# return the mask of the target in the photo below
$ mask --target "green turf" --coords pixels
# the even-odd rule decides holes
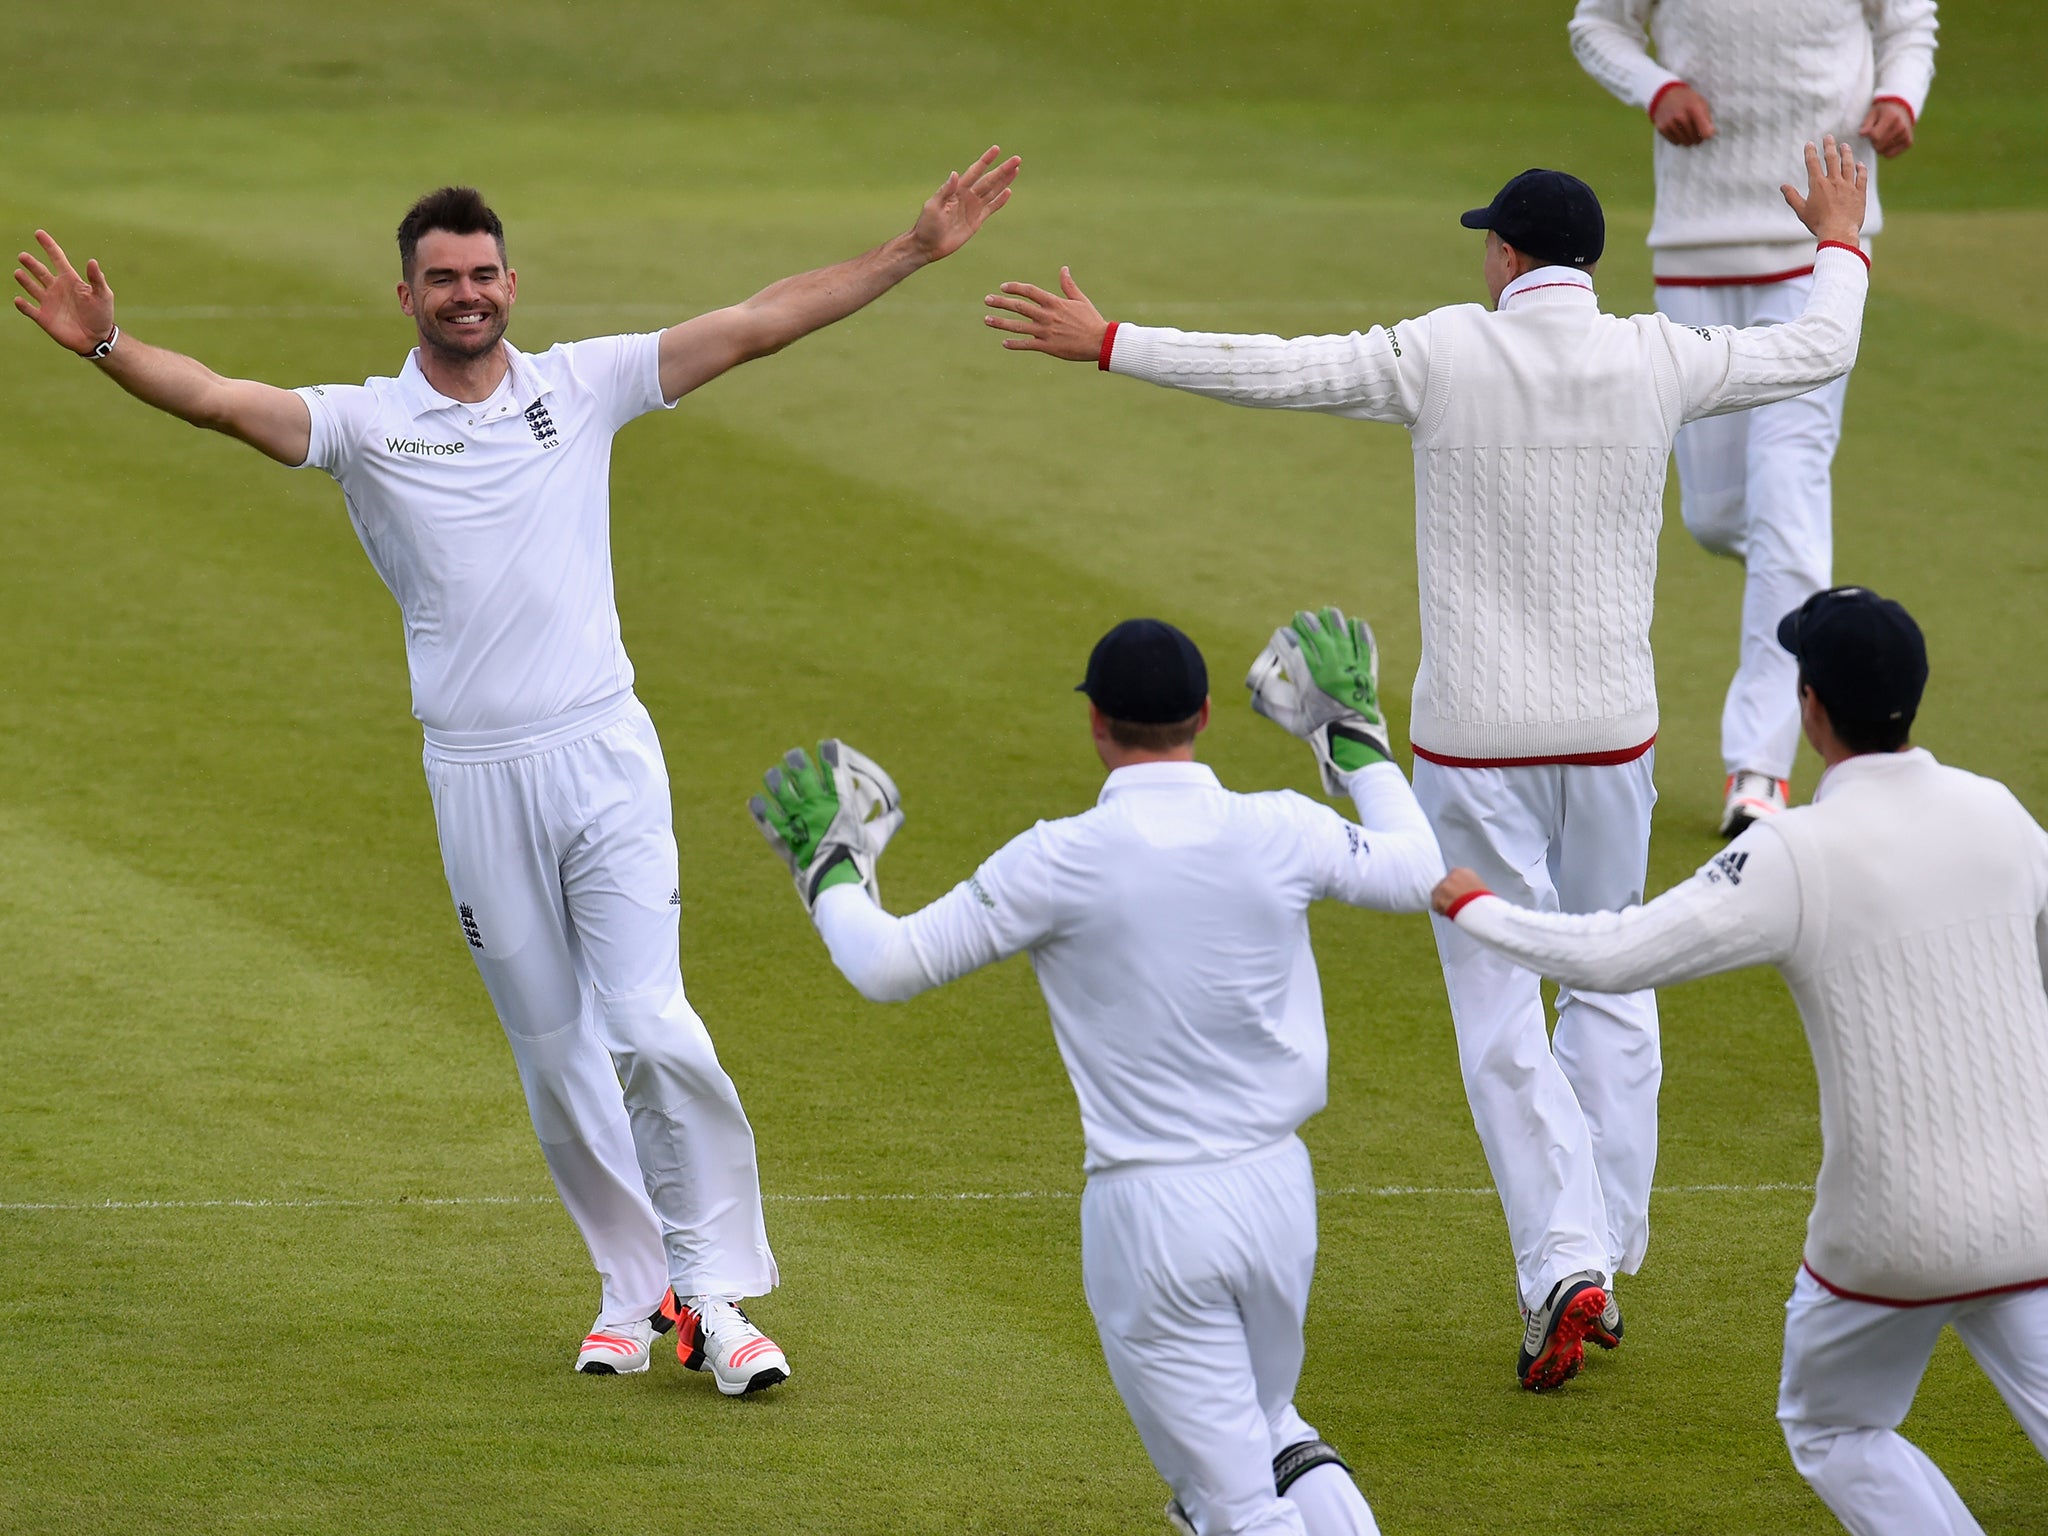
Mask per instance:
[[[332,485],[149,414],[9,316],[0,338],[0,1529],[11,1531],[1076,1532],[1157,1530],[1162,1492],[1105,1377],[1077,1282],[1078,1124],[1027,967],[1014,963],[896,1010],[866,1007],[836,978],[740,805],[757,772],[791,742],[842,733],[896,772],[912,815],[884,868],[893,906],[929,900],[1030,819],[1085,807],[1099,779],[1069,689],[1092,638],[1118,616],[1156,611],[1191,629],[1223,685],[1207,755],[1234,786],[1312,785],[1310,758],[1229,698],[1235,670],[1298,602],[1335,600],[1376,620],[1398,728],[1416,645],[1408,445],[1395,429],[1231,412],[997,350],[975,319],[990,285],[1071,264],[1111,314],[1217,328],[1339,328],[1476,296],[1477,249],[1452,218],[1530,162],[1579,168],[1610,203],[1609,304],[1646,303],[1647,129],[1577,73],[1556,5],[757,3],[290,5],[198,0],[11,14],[0,64],[0,228],[20,244],[39,223],[107,264],[133,333],[284,384],[389,372],[410,340],[390,301],[390,228],[425,186],[475,178],[511,221],[523,343],[665,323],[890,234],[943,172],[997,137],[1027,157],[1017,202],[964,254],[863,315],[622,435],[614,480],[621,613],[673,774],[684,862],[686,975],[756,1122],[785,1288],[758,1309],[797,1361],[788,1387],[736,1404],[665,1360],[646,1378],[590,1382],[566,1370],[595,1288],[530,1139],[512,1070],[441,886],[393,608],[354,543]],[[1835,1527],[1790,1468],[1771,1420],[1779,1326],[1806,1198],[1818,1151],[1810,1067],[1784,987],[1753,974],[1667,992],[1664,1192],[1624,1351],[1551,1399],[1516,1392],[1506,1239],[1467,1117],[1426,926],[1333,909],[1315,919],[1333,1036],[1332,1108],[1307,1129],[1327,1199],[1302,1409],[1351,1456],[1388,1532],[1823,1532]],[[1952,8],[1922,146],[1884,173],[1890,211],[1837,480],[1839,573],[1905,597],[1928,626],[1935,665],[1922,739],[2048,807],[2048,687],[2029,663],[2040,578],[2044,325],[2030,255],[2048,241],[2048,118],[2033,81],[2048,27],[2037,7]],[[1712,852],[1718,699],[1732,655],[1737,573],[1667,528],[1657,633],[1664,712],[1653,882],[1668,884]],[[2048,1531],[2048,1473],[1951,1339],[1909,1424],[1993,1533]]]

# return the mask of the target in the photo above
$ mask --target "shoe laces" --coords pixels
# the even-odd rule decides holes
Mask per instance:
[[[717,1297],[692,1297],[686,1304],[697,1313],[706,1338],[721,1340],[752,1335],[759,1332],[738,1305]]]

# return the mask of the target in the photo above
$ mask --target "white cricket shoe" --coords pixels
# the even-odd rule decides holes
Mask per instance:
[[[1165,1519],[1177,1536],[1200,1536],[1191,1519],[1176,1497],[1172,1497],[1168,1500],[1164,1510]]]
[[[791,1370],[783,1351],[754,1325],[737,1305],[718,1297],[696,1296],[681,1300],[671,1291],[663,1302],[662,1315],[676,1326],[678,1358],[687,1369],[711,1372],[721,1393],[730,1396],[747,1395],[788,1380]]]
[[[664,1330],[651,1320],[607,1327],[596,1327],[584,1338],[577,1357],[576,1370],[581,1373],[597,1375],[622,1375],[643,1373],[650,1368],[652,1340]]]
[[[1787,808],[1789,782],[1757,771],[1741,770],[1729,776],[1726,782],[1724,812],[1718,828],[1720,835],[1732,838],[1746,829],[1751,823],[1778,814]]]

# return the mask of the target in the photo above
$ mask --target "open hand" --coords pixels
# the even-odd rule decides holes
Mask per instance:
[[[1691,147],[1715,136],[1716,128],[1710,107],[1702,95],[1690,85],[1681,82],[1673,85],[1658,97],[1652,116],[1653,125],[1661,136],[1675,145]]]
[[[1464,897],[1476,893],[1487,892],[1488,888],[1475,872],[1467,868],[1459,867],[1451,870],[1433,889],[1431,900],[1432,910],[1439,915],[1448,916],[1451,907]]]
[[[1902,102],[1887,98],[1874,101],[1857,132],[1868,140],[1881,156],[1893,158],[1905,152],[1914,144],[1914,122],[1911,112]]]
[[[1008,202],[1022,161],[1014,155],[999,164],[1000,147],[992,145],[966,172],[953,172],[923,207],[911,232],[911,240],[928,262],[948,256],[965,244],[989,217]]]
[[[1099,359],[1108,324],[1072,278],[1069,267],[1060,268],[1061,294],[1056,295],[1029,283],[1012,282],[1001,285],[1000,293],[987,296],[984,304],[1016,318],[993,315],[983,317],[987,326],[1014,334],[1002,342],[1006,349],[1044,352],[1064,360],[1094,362]]]
[[[48,265],[25,251],[17,256],[21,264],[12,275],[29,297],[14,297],[14,306],[64,347],[83,356],[108,337],[114,328],[114,297],[96,260],[89,260],[83,277],[74,269],[60,246],[46,231],[38,230],[35,237],[48,256]]]
[[[1781,184],[1781,192],[1797,216],[1818,240],[1857,245],[1866,210],[1869,169],[1855,159],[1852,148],[1828,135],[1817,149],[1810,141],[1804,149],[1809,185],[1804,197],[1789,183]]]

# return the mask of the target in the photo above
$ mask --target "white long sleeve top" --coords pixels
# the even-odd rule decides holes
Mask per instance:
[[[1469,897],[1452,914],[1460,929],[1529,968],[1588,991],[1629,992],[1758,964],[1779,967],[1804,1019],[1819,1082],[1823,1159],[1805,1245],[1805,1266],[1831,1291],[1857,1299],[1909,1304],[2048,1283],[2048,834],[2002,784],[1949,767],[1918,750],[1850,758],[1825,774],[1813,804],[1754,824],[1689,880],[1644,906],[1617,913],[1565,915],[1530,912],[1494,896]]]
[[[1853,145],[1872,175],[1865,237],[1882,230],[1875,152],[1856,132],[1875,99],[1895,100],[1918,119],[1933,78],[1937,25],[1935,0],[1579,0],[1569,28],[1573,50],[1588,74],[1623,101],[1648,111],[1662,92],[1682,81],[1700,92],[1715,116],[1716,136],[1698,145],[1679,147],[1653,134],[1656,205],[1648,240],[1659,281],[1780,281],[1811,267],[1815,243],[1780,195],[1780,184],[1804,185],[1803,146],[1828,134]]]
[[[1848,371],[1856,356],[1868,279],[1866,258],[1845,247],[1820,250],[1806,311],[1788,325],[1694,330],[1656,314],[1620,318],[1603,313],[1585,273],[1544,266],[1511,282],[1494,311],[1471,303],[1343,336],[1218,335],[1118,324],[1106,340],[1103,364],[1112,371],[1234,404],[1405,424],[1413,443],[1422,645],[1409,734],[1418,754],[1448,765],[1620,761],[1646,751],[1659,725],[1650,632],[1666,463],[1682,422],[1795,396]]]
[[[1293,792],[1232,794],[1200,763],[1155,763],[1123,767],[1110,774],[1095,808],[1074,817],[1040,822],[1005,846],[952,892],[906,918],[889,915],[856,883],[822,892],[812,915],[835,963],[863,995],[874,1001],[899,1001],[1019,952],[1029,952],[1080,1107],[1087,1172],[1128,1165],[1220,1161],[1264,1148],[1288,1136],[1326,1103],[1327,1046],[1321,995],[1305,914],[1322,897],[1389,911],[1422,911],[1443,867],[1435,838],[1398,767],[1380,762],[1348,776],[1359,823]]]

